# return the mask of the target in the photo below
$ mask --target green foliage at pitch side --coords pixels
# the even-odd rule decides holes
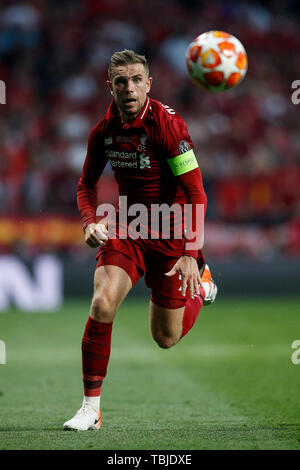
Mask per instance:
[[[0,449],[300,449],[300,427],[299,423],[300,409],[299,395],[300,365],[293,365],[291,343],[300,337],[298,300],[274,299],[224,299],[220,297],[216,303],[203,309],[193,330],[173,349],[160,350],[150,337],[147,301],[128,299],[121,308],[115,321],[113,333],[112,354],[107,377],[103,386],[102,403],[102,430],[77,433],[62,431],[62,425],[80,407],[82,398],[80,342],[89,307],[88,303],[69,303],[58,313],[44,314],[28,314],[12,311],[0,315],[0,338],[6,342],[7,363],[0,366]]]

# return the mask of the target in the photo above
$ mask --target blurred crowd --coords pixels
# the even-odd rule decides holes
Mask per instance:
[[[108,61],[115,50],[132,49],[147,56],[153,81],[151,96],[174,108],[187,122],[202,172],[208,199],[207,220],[257,224],[269,226],[300,221],[300,106],[292,102],[292,82],[300,80],[299,67],[300,45],[300,8],[297,0],[251,1],[225,0],[208,1],[186,0],[153,0],[149,2],[118,0],[44,0],[16,1],[2,0],[0,8],[0,79],[6,83],[6,105],[0,105],[0,214],[17,216],[46,214],[77,215],[76,188],[84,160],[89,132],[103,114],[111,99],[106,85]],[[212,28],[227,31],[238,37],[244,45],[248,54],[249,68],[245,80],[233,90],[220,93],[209,93],[192,84],[187,74],[185,63],[185,50],[194,37]],[[111,169],[107,165],[100,190],[100,197],[107,202],[115,198]]]

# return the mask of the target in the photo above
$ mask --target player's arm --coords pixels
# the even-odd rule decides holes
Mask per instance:
[[[104,219],[98,224],[96,220],[97,200],[97,183],[104,169],[107,162],[107,158],[103,150],[102,139],[100,132],[96,126],[92,131],[89,137],[86,159],[85,160],[82,173],[78,184],[77,193],[77,202],[85,235],[85,240],[88,245],[92,247],[95,247],[103,245],[107,239],[107,227]]]
[[[185,232],[186,241],[183,254],[194,257],[196,259],[198,258],[199,250],[203,248],[204,240],[204,221],[207,205],[207,197],[203,185],[201,172],[199,167],[197,167],[192,170],[178,176],[176,178],[180,185],[186,193],[189,205],[186,215],[187,221],[186,234]]]
[[[197,259],[199,250],[203,247],[204,239],[204,220],[207,204],[207,197],[203,185],[201,172],[196,158],[193,149],[190,150],[173,158],[167,159],[172,171],[172,172],[178,183],[183,189],[187,196],[187,206],[184,214],[185,220],[185,235],[186,241],[183,254],[191,256]]]
[[[164,154],[173,176],[186,194],[187,198],[187,209],[184,214],[185,226],[185,235],[186,241],[183,255],[188,255],[197,259],[199,251],[203,246],[204,238],[204,220],[207,203],[207,198],[204,190],[201,173],[193,148],[193,144],[186,125],[182,118],[172,110],[172,114],[166,117],[160,119],[159,131],[159,137]]]
[[[199,294],[199,288],[202,284],[198,267],[197,260],[198,254],[203,245],[203,233],[204,217],[206,210],[207,198],[203,186],[201,173],[196,160],[193,165],[198,167],[186,171],[179,174],[173,174],[187,195],[189,212],[188,216],[190,220],[187,225],[186,240],[184,252],[168,275],[172,275],[179,271],[182,280],[181,289],[184,296],[188,287],[192,299],[195,292]],[[184,170],[184,164],[181,169]],[[182,161],[180,157],[178,161]]]
[[[204,220],[207,203],[207,198],[204,190],[201,173],[192,146],[193,146],[184,121],[180,120],[170,121],[169,127],[166,130],[166,142],[169,152],[169,157],[167,160],[172,172],[178,183],[183,189],[187,196],[187,213],[185,213],[185,235],[186,241],[183,253],[171,271],[167,274],[172,275],[179,271],[182,283],[181,288],[184,296],[188,287],[192,298],[195,291],[199,292],[199,285],[201,285],[201,280],[197,262],[199,251],[203,246],[204,236]],[[182,152],[182,142],[185,143],[185,151]]]

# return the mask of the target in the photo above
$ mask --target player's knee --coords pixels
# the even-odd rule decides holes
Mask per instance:
[[[173,337],[174,336],[157,335],[152,336],[160,348],[167,349],[168,349],[173,346],[178,342],[178,339]]]
[[[91,310],[91,315],[95,320],[105,322],[109,322],[113,321],[115,313],[114,303],[112,301],[105,293],[101,293],[99,294],[95,294],[92,301]]]

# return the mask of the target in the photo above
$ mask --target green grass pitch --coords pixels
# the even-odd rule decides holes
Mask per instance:
[[[102,426],[100,431],[76,432],[63,432],[62,425],[81,405],[82,395],[80,343],[90,304],[84,301],[67,303],[59,312],[28,314],[12,310],[0,315],[0,338],[6,342],[7,363],[0,366],[0,449],[158,449],[300,449],[300,365],[294,365],[291,360],[293,340],[300,339],[299,298],[283,299],[223,298],[219,296],[215,304],[202,309],[195,326],[181,342],[169,350],[161,350],[150,337],[148,313],[148,301],[130,297],[120,308],[114,323],[111,358],[102,393]]]

